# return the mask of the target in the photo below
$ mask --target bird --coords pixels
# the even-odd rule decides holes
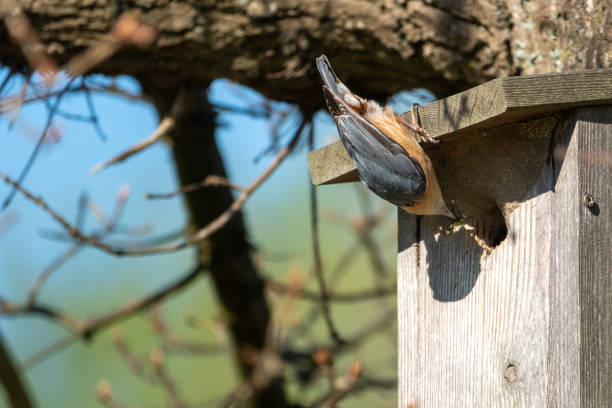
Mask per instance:
[[[458,219],[448,208],[445,202],[431,161],[410,131],[417,133],[430,140],[426,131],[416,124],[407,122],[397,115],[390,106],[381,107],[376,101],[364,99],[353,93],[337,78],[326,55],[321,55],[316,61],[316,65],[323,82],[323,92],[328,109],[337,126],[341,141],[355,164],[362,182],[378,196],[410,213],[421,215],[441,215],[454,219]]]

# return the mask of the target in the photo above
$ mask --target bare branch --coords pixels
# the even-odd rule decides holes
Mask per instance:
[[[27,303],[31,306],[35,304],[38,293],[44,284],[55,271],[62,265],[78,253],[84,246],[81,242],[77,242],[45,268],[38,276],[32,285],[29,294]],[[104,230],[99,236],[101,238],[110,233],[115,229],[123,211],[126,202],[130,192],[128,187],[124,185],[119,190],[116,201],[114,210],[108,223],[103,214],[95,212],[94,214],[98,216],[101,223],[103,224]],[[94,204],[84,196],[80,196],[79,207],[76,224],[79,231],[84,221],[85,207],[90,206]]]
[[[142,22],[139,18],[136,13],[126,12],[120,16],[108,34],[100,41],[72,59],[64,66],[64,70],[73,77],[77,77],[83,75],[95,66],[112,56],[125,44],[135,45],[140,47],[144,47],[150,44],[156,37],[156,30],[151,26]]]
[[[328,292],[327,300],[335,302],[354,302],[375,299],[396,294],[396,287],[390,288],[379,288],[351,293],[338,293]],[[269,290],[282,294],[290,293],[293,289],[287,285],[279,281],[274,280],[270,278],[266,278],[266,285]],[[321,301],[321,294],[302,288],[294,295],[299,298],[319,302]]]
[[[24,383],[20,377],[17,369],[13,363],[8,351],[1,337],[0,338],[0,383],[4,389],[9,402],[13,408],[32,408],[33,406]]]
[[[43,144],[51,126],[55,115],[59,107],[62,98],[65,93],[70,87],[73,81],[72,78],[63,89],[57,95],[55,102],[50,108],[46,123],[35,147],[27,161],[18,178],[16,183],[21,184],[24,180],[32,166]],[[1,210],[6,209],[11,202],[17,190],[16,184],[9,194],[3,203]]]
[[[19,1],[15,0],[4,0],[0,2],[0,13],[5,21],[6,27],[10,35],[20,47],[23,54],[32,70],[37,70],[45,77],[49,79],[53,78],[58,71],[57,66],[53,60],[46,54],[45,47],[41,42],[36,32],[25,15]]]
[[[8,73],[7,74],[0,84],[0,93],[2,92],[16,73],[13,69],[9,69]]]
[[[155,377],[171,399],[171,408],[186,408],[187,404],[183,402],[182,398],[178,392],[174,379],[170,376],[164,363],[165,361],[165,355],[163,351],[157,348],[153,348],[150,353],[149,358],[154,370]]]
[[[94,128],[100,139],[100,140],[104,141],[108,140],[100,125],[98,116],[96,111],[91,93],[89,89],[85,84],[85,79],[83,76],[82,80],[83,90],[87,104],[92,124]]]
[[[114,311],[100,317],[89,319],[83,324],[79,331],[81,335],[88,338],[92,336],[104,328],[138,312],[142,311],[158,303],[170,295],[183,288],[193,281],[196,277],[200,276],[204,266],[198,265],[185,275],[177,280],[149,295],[143,298],[128,304]]]
[[[333,390],[316,400],[307,407],[311,408],[322,407],[335,407],[338,402],[351,394],[366,390],[370,390],[374,388],[387,389],[395,389],[397,386],[397,381],[394,379],[382,379],[362,376],[358,379],[352,379],[349,374],[347,380],[342,388]]]
[[[44,315],[58,321],[65,326],[73,330],[73,334],[47,347],[26,360],[23,365],[25,369],[30,368],[52,355],[75,342],[79,338],[88,339],[107,327],[134,314],[142,311],[160,302],[170,295],[185,287],[201,274],[204,267],[200,265],[195,267],[184,276],[147,296],[119,308],[102,316],[91,318],[82,323],[77,322],[62,315],[52,309],[45,308],[35,305],[20,308],[6,302],[0,303],[0,314],[11,315],[19,315],[32,313]]]
[[[209,175],[202,181],[198,183],[191,184],[183,186],[176,191],[168,193],[147,193],[145,197],[148,199],[164,199],[171,198],[178,195],[198,190],[202,188],[215,186],[224,186],[232,189],[237,191],[244,192],[246,189],[233,183],[226,178],[214,175]]]
[[[123,161],[155,144],[175,126],[175,119],[172,117],[165,117],[153,133],[146,139],[133,146],[124,152],[105,162],[96,165],[90,170],[90,174],[94,174],[110,166]]]
[[[27,75],[25,80],[18,95],[17,103],[14,111],[9,122],[9,129],[12,129],[18,117],[25,97],[26,91],[30,83],[31,75]]]
[[[0,178],[14,187],[14,191],[18,191],[35,203],[44,210],[64,228],[70,237],[96,248],[115,255],[144,255],[148,254],[172,252],[182,249],[205,239],[225,225],[242,207],[248,199],[259,187],[278,167],[294,148],[307,121],[302,120],[295,133],[286,147],[281,150],[267,169],[243,191],[241,195],[222,213],[214,220],[184,241],[170,245],[137,249],[120,248],[114,247],[101,241],[99,237],[85,234],[73,226],[55,211],[49,207],[45,201],[26,190],[16,181],[0,172]]]
[[[71,345],[75,343],[81,338],[74,334],[70,334],[34,353],[24,360],[21,364],[22,371],[26,371],[52,356],[65,349]]]
[[[317,198],[315,186],[310,184],[311,218],[311,230],[314,264],[315,273],[318,282],[320,293],[320,304],[328,330],[332,338],[338,343],[342,343],[342,340],[339,336],[330,314],[328,298],[329,298],[323,274],[323,269],[320,251],[319,235],[318,228],[318,221]],[[309,137],[309,150],[314,150],[314,128],[311,122]]]
[[[215,354],[229,350],[226,344],[218,343],[205,344],[197,342],[181,340],[171,333],[164,320],[162,314],[161,305],[157,304],[153,309],[151,313],[150,323],[152,328],[162,341],[163,343],[161,347],[164,351],[190,353],[202,355],[207,354]]]
[[[147,98],[143,94],[129,92],[120,88],[115,85],[109,85],[101,84],[90,80],[90,85],[82,84],[67,90],[53,91],[47,91],[40,94],[36,92],[26,95],[21,101],[18,94],[15,96],[5,98],[0,103],[0,113],[5,113],[15,108],[19,103],[23,105],[44,100],[50,98],[55,97],[64,93],[69,94],[85,91],[92,93],[113,95],[128,99],[133,101],[148,102]],[[14,73],[9,73],[0,86],[0,92],[8,80],[13,77]]]

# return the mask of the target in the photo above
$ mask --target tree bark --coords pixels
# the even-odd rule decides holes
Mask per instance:
[[[252,261],[241,214],[239,212],[224,227],[200,244],[199,255],[203,264],[211,266],[209,270],[217,294],[228,315],[229,325],[235,344],[235,354],[245,379],[250,379],[254,366],[254,359],[244,357],[261,351],[265,345],[270,315],[264,292],[264,285]],[[170,133],[172,151],[181,185],[185,185],[200,182],[210,175],[227,176],[222,158],[215,142],[215,115],[208,102],[205,88],[185,88],[181,112],[175,117],[176,126]],[[185,199],[192,229],[198,230],[208,224],[230,206],[233,200],[231,191],[224,187],[212,187],[187,193]],[[264,388],[255,393],[254,402],[257,407],[286,407],[282,378],[275,378]],[[169,114],[173,102],[177,97],[178,91],[161,91],[149,85],[144,85],[145,93],[153,98],[153,102],[162,117]]]
[[[31,401],[27,391],[27,387],[21,379],[17,368],[13,363],[11,356],[1,336],[0,337],[0,383],[4,389],[9,402],[13,408],[31,408],[34,406]]]
[[[320,88],[313,62],[316,56],[326,52],[343,78],[361,94],[371,97],[387,96],[399,90],[424,87],[441,96],[471,87],[490,79],[501,76],[572,70],[610,66],[611,10],[608,0],[581,1],[577,0],[476,0],[472,1],[436,0],[313,0],[309,1],[231,0],[212,1],[136,0],[129,2],[112,2],[88,0],[34,0],[26,5],[26,10],[51,56],[63,63],[96,41],[124,11],[136,9],[159,33],[157,40],[146,50],[126,49],[98,67],[98,73],[131,75],[168,89],[187,83],[203,87],[215,78],[228,78],[253,88],[271,98],[299,104],[304,107],[321,106]],[[20,67],[24,62],[17,47],[6,46],[0,49],[0,63]],[[0,40],[6,44],[6,32],[1,29]]]

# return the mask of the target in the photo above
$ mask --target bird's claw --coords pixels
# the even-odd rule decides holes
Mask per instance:
[[[425,129],[420,126],[417,115],[415,107],[420,105],[417,103],[415,103],[411,106],[410,111],[411,115],[412,123],[409,123],[402,119],[403,124],[409,129],[420,137],[421,142],[426,141],[424,142],[435,144],[439,143],[439,141],[431,137]]]

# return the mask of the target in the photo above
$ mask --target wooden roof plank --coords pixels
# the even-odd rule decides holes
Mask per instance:
[[[416,110],[420,125],[434,138],[442,138],[478,129],[492,128],[504,124],[578,107],[612,104],[612,69],[595,70],[501,78],[496,79],[463,92],[433,102]],[[308,158],[312,181],[316,185],[358,181],[358,174],[353,163],[340,142],[309,152]],[[410,112],[405,112],[402,116],[410,121]]]

